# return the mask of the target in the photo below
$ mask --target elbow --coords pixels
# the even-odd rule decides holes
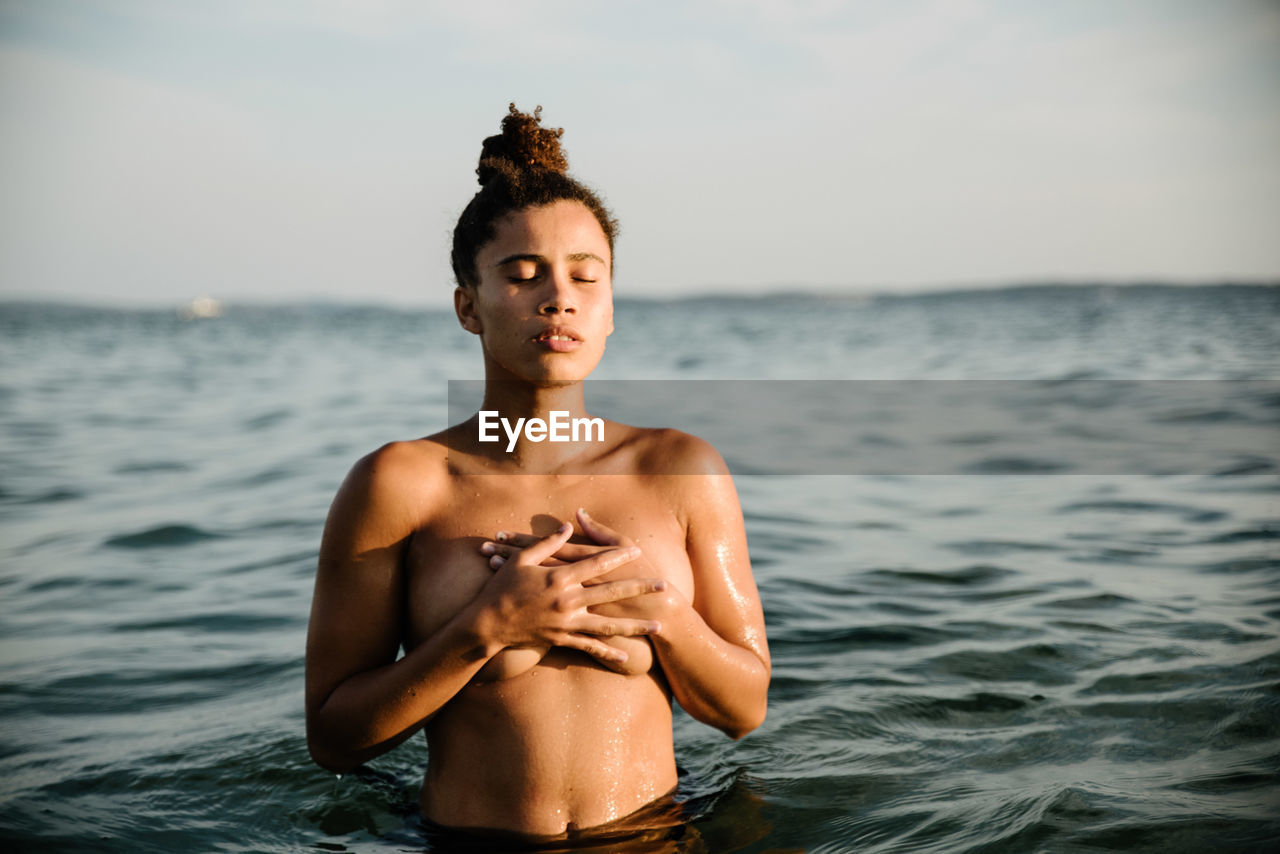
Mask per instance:
[[[764,723],[767,712],[767,703],[761,703],[758,708],[739,715],[733,719],[722,724],[719,728],[730,738],[736,741],[741,739]]]
[[[312,760],[322,768],[332,773],[340,775],[350,773],[362,763],[355,757],[350,755],[344,755],[339,751],[318,743],[314,739],[308,738],[308,750]]]
[[[307,721],[306,734],[306,742],[310,757],[320,767],[332,773],[341,775],[349,773],[361,765],[365,757],[357,751],[352,750],[326,732],[326,728],[314,719]]]
[[[736,742],[763,725],[767,715],[768,699],[768,690],[771,673],[771,667],[766,655],[761,661],[762,668],[760,681],[754,683],[751,688],[741,693],[731,715],[716,727]]]

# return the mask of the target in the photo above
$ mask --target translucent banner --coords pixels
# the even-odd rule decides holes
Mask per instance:
[[[523,441],[616,442],[618,423],[647,427],[672,427],[700,436],[717,448],[735,474],[1213,474],[1218,475],[1280,473],[1280,381],[1166,380],[1022,380],[820,381],[605,380],[585,383],[586,412],[601,423],[548,412],[543,425],[523,423],[494,409],[481,417],[485,383],[477,381],[449,381],[448,406],[451,425],[469,421],[488,453],[507,453],[516,435]]]

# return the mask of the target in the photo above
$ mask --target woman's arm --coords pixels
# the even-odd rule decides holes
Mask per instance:
[[[718,453],[708,443],[683,435],[680,471],[701,471],[705,474],[669,476],[685,514],[686,547],[695,580],[692,603],[673,585],[658,593],[607,606],[608,613],[654,619],[661,627],[650,639],[677,701],[693,717],[738,739],[760,725],[765,718],[771,666],[761,604],[750,566],[742,514],[733,481]],[[579,521],[585,533],[601,545],[633,545],[632,540],[609,529],[579,511]],[[637,572],[656,575],[640,559]]]
[[[315,762],[330,770],[343,773],[388,750],[411,735],[463,687],[496,651],[476,630],[476,614],[466,608],[408,656],[396,661],[402,634],[402,564],[406,544],[427,510],[407,481],[420,464],[409,449],[393,443],[362,459],[351,470],[330,507],[320,551],[306,650],[306,709],[308,746]]]

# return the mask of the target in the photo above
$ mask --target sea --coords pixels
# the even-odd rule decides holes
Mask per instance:
[[[765,415],[755,445],[721,449],[735,472],[774,662],[767,722],[737,742],[677,711],[674,734],[687,825],[678,841],[598,850],[734,852],[1259,852],[1280,850],[1280,285],[1019,287],[890,295],[719,296],[656,301],[617,297],[615,331],[597,375],[603,381],[657,383],[681,407],[736,391],[739,436]],[[0,304],[0,843],[6,851],[205,852],[391,852],[432,850],[413,806],[428,752],[420,736],[352,773],[336,777],[309,760],[303,728],[303,652],[318,544],[329,502],[352,462],[385,442],[431,434],[447,425],[453,381],[481,379],[479,347],[447,311],[330,304],[236,304],[199,312],[8,301]],[[909,402],[932,390],[903,430],[873,392]],[[804,389],[810,406],[802,424],[785,405],[787,389]],[[782,454],[792,446],[821,446],[823,464]],[[661,425],[668,409],[657,404],[646,416]]]

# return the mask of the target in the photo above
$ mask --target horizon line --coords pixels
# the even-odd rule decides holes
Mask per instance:
[[[1187,289],[1226,287],[1271,288],[1280,287],[1280,277],[1267,279],[1251,278],[1228,278],[1191,281],[1153,278],[1039,280],[1020,282],[962,282],[894,288],[882,286],[860,286],[836,288],[818,286],[780,285],[738,290],[701,290],[684,293],[652,294],[615,292],[615,301],[622,303],[664,303],[693,301],[799,299],[858,300],[1021,291],[1044,289],[1127,289],[1142,288]],[[259,308],[313,306],[448,311],[450,306],[426,300],[401,300],[393,298],[347,297],[315,294],[276,298],[203,294],[175,300],[148,297],[105,300],[99,297],[70,293],[17,293],[0,293],[0,305],[56,306],[118,310],[180,310],[202,300],[211,300],[221,306],[239,306]]]

